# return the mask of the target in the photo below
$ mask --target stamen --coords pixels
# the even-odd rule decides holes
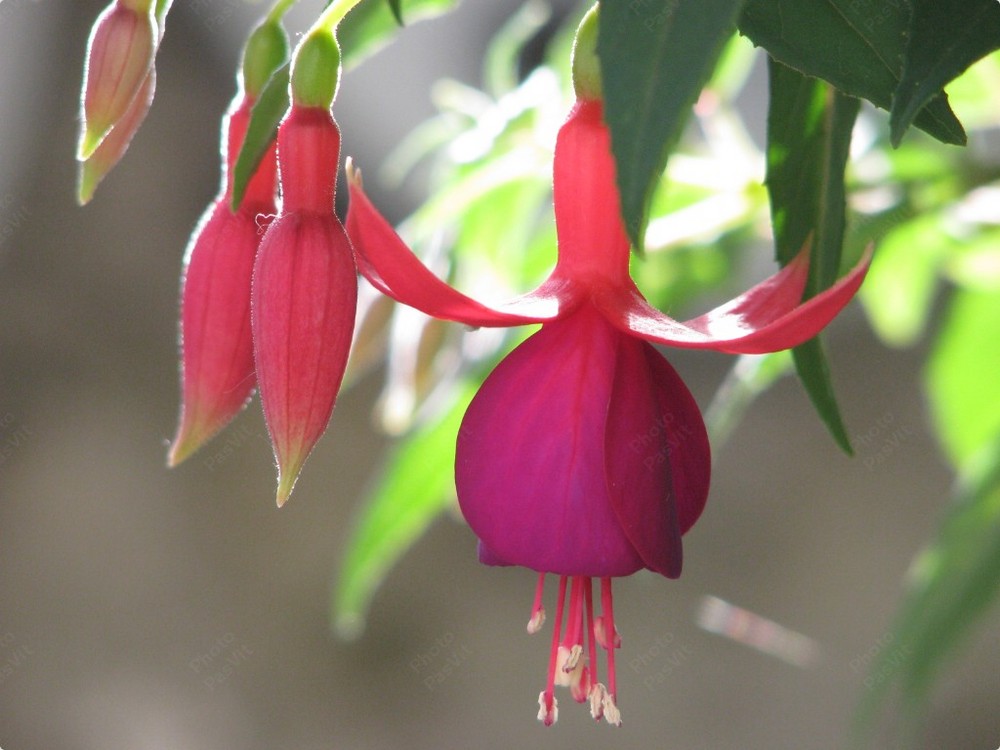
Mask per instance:
[[[570,648],[560,647],[560,659],[562,662],[561,671],[565,673],[571,673],[578,667],[583,651],[582,645],[576,644]]]
[[[609,692],[603,696],[602,703],[603,714],[606,721],[613,726],[621,726],[622,721],[620,711],[617,706],[613,697]]]
[[[556,722],[558,717],[558,704],[556,699],[546,691],[542,691],[539,695],[538,701],[539,705],[538,720],[543,722],[546,726],[550,726]]]
[[[599,615],[595,620],[593,632],[600,646],[605,649],[609,648],[606,636],[609,629],[605,629],[604,618]],[[621,636],[615,627],[613,642],[615,648],[621,648]]]
[[[584,578],[580,577],[573,577],[569,605],[569,613],[566,628],[566,635],[562,643],[571,650],[577,646],[582,646],[583,615],[582,602],[582,593]],[[565,671],[570,671],[575,665],[575,663]]]
[[[565,599],[567,580],[566,576],[560,576],[557,599],[557,604],[550,655],[546,688],[541,694],[539,700],[540,704],[539,719],[549,726],[557,720],[557,708],[555,699],[553,694],[556,678],[559,644],[559,639],[562,623]]]
[[[544,585],[545,573],[540,573],[538,579],[534,601],[530,619],[527,625],[527,632],[532,635],[540,631],[546,620],[546,614],[542,602]]]
[[[601,683],[595,682],[591,688],[589,695],[590,705],[590,711],[592,718],[598,721],[604,716],[604,702],[607,696],[607,692],[605,686]]]
[[[612,598],[611,579],[606,577],[601,579],[601,594],[602,616],[605,625],[602,629],[606,640],[610,647],[606,647],[608,664],[608,681],[607,686],[608,702],[613,709],[613,713],[617,716],[617,721],[613,721],[609,715],[608,703],[605,704],[605,716],[611,723],[620,724],[620,714],[615,704],[616,694],[615,651],[617,638],[612,634],[616,633],[614,620]]]
[[[583,703],[588,700],[592,683],[589,668],[585,665],[581,665],[576,679],[571,683],[570,688],[573,699],[579,703]]]
[[[588,577],[584,591],[585,599],[587,644],[590,669],[590,679],[592,684],[598,683],[598,664],[596,656],[596,640],[595,621],[593,613],[593,603],[592,582]]]

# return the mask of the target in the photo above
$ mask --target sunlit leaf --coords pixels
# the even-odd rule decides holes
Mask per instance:
[[[400,27],[404,25],[401,6],[401,0],[386,0],[395,20]]]
[[[391,41],[400,30],[404,17],[407,24],[441,15],[456,6],[459,0],[368,0],[363,0],[344,17],[337,29],[337,38],[342,50],[342,59],[345,70],[351,69]]]
[[[705,413],[705,421],[714,451],[718,450],[727,440],[755,399],[790,371],[793,363],[787,351],[761,355],[744,355],[740,356],[719,388]]]
[[[232,206],[234,211],[239,207],[248,184],[265,154],[276,136],[278,127],[289,106],[288,88],[290,63],[286,63],[273,74],[261,92],[252,110],[246,134],[235,165],[233,177]]]
[[[873,719],[884,709],[893,688],[898,687],[907,718],[918,722],[934,679],[944,662],[994,603],[1000,590],[1000,440],[995,436],[965,471],[957,499],[933,542],[918,556],[911,570],[907,593],[896,617],[891,641],[874,660],[865,681],[866,689],[858,716],[858,728],[862,733],[870,731]]]
[[[739,29],[756,44],[765,48],[774,59],[806,75],[822,78],[846,94],[863,98],[886,110],[890,108],[893,94],[901,79],[905,37],[910,22],[909,5],[902,2],[858,2],[854,0],[748,0],[739,21]],[[965,144],[965,132],[942,94],[932,98],[914,119],[916,125],[945,143]]]
[[[875,331],[889,344],[903,346],[914,343],[922,333],[929,317],[941,262],[955,244],[955,240],[942,231],[940,215],[930,214],[901,224],[886,234],[879,244],[878,250],[859,295]]]
[[[977,60],[1000,46],[1000,4],[993,0],[911,0],[913,11],[904,58],[901,78],[892,99],[890,124],[892,142],[896,146],[917,113],[951,81]]]
[[[474,388],[468,385],[457,393],[454,403],[437,421],[418,428],[401,441],[388,460],[378,483],[361,510],[345,551],[332,605],[332,620],[338,633],[345,638],[355,637],[362,629],[371,598],[388,571],[454,498],[453,474],[457,433]]]
[[[517,87],[519,80],[519,59],[525,45],[549,20],[552,14],[550,6],[542,0],[527,0],[503,25],[494,36],[486,50],[483,60],[483,74],[486,90],[494,96],[499,97]]]
[[[603,83],[604,111],[611,135],[624,221],[633,245],[642,250],[651,196],[667,161],[667,157],[688,119],[692,106],[713,68],[726,41],[732,33],[743,0],[664,0],[660,2],[640,1],[602,3],[599,19],[598,52]]]
[[[963,289],[956,291],[946,318],[929,360],[927,374],[927,387],[938,436],[953,463],[960,468],[975,457],[1000,431],[1000,400],[997,396],[998,378],[1000,365],[1000,291]]]
[[[823,81],[805,76],[771,59],[769,63],[770,87],[766,184],[770,195],[777,258],[781,264],[788,263],[806,243],[810,243],[810,270],[804,297],[811,297],[828,288],[836,281],[841,261],[845,222],[844,174],[853,126],[859,107],[858,100],[844,95]],[[793,353],[796,369],[817,411],[840,447],[848,454],[853,452],[834,394],[827,361],[820,341],[818,336],[796,348]]]

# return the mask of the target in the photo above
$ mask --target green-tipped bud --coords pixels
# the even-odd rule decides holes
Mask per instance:
[[[118,0],[119,4],[129,10],[139,13],[146,14],[150,12],[154,5],[154,0]]]
[[[596,2],[582,20],[577,30],[572,55],[572,74],[574,89],[578,99],[598,100],[602,99],[602,82],[597,47],[599,7]]]
[[[324,29],[313,29],[303,40],[296,49],[292,63],[290,89],[293,105],[314,108],[330,108],[335,98],[339,83],[341,57],[339,47],[333,33]]]
[[[95,22],[88,45],[88,53],[84,76],[81,113],[82,125],[77,156],[80,161],[88,159],[124,115],[146,79],[153,64],[158,38],[157,26],[148,1],[144,10],[133,8],[120,1],[111,3]]]
[[[253,30],[247,41],[243,55],[243,66],[242,70],[244,90],[250,98],[256,99],[274,72],[284,64],[288,57],[288,39],[281,23],[265,20]]]

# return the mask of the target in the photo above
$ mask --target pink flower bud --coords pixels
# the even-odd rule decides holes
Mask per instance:
[[[98,185],[123,156],[146,116],[154,96],[156,79],[155,68],[151,67],[138,93],[132,101],[125,113],[88,158],[79,163],[78,176],[78,201],[82,206],[91,200]]]
[[[329,422],[346,366],[355,320],[357,301],[357,277],[350,240],[332,209],[339,161],[340,132],[328,109],[293,106],[278,130],[278,154],[283,202],[281,211],[268,230],[260,246],[254,270],[252,316],[255,361],[262,403],[278,467],[277,503],[280,507],[290,494],[301,467]]]
[[[152,66],[158,39],[157,25],[151,2],[146,4],[145,9],[137,8],[141,3],[125,3],[119,0],[108,7],[95,22],[88,45],[88,58],[85,70],[82,107],[83,128],[78,149],[78,159],[82,161],[90,157],[119,121],[126,115],[132,102],[139,94]]]
[[[228,118],[227,169],[223,188],[195,231],[187,251],[182,296],[182,408],[179,426],[168,460],[172,466],[181,462],[227,424],[248,400],[256,383],[250,322],[251,278],[258,246],[275,210],[276,163],[274,147],[266,153],[249,185],[239,210],[234,214],[230,207],[233,168],[247,129],[252,100],[242,97]]]

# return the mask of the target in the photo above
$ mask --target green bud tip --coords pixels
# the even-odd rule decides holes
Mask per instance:
[[[304,38],[295,51],[291,71],[291,97],[294,105],[305,107],[330,108],[338,90],[341,58],[339,47],[333,33],[325,29],[314,29]]]
[[[585,14],[577,30],[572,53],[572,76],[575,93],[578,99],[598,100],[602,99],[602,84],[600,66],[597,49],[599,5],[595,3],[593,7]]]
[[[256,99],[275,71],[283,65],[288,57],[288,41],[286,33],[280,23],[265,20],[252,31],[244,48],[242,73],[244,90],[251,98]]]

